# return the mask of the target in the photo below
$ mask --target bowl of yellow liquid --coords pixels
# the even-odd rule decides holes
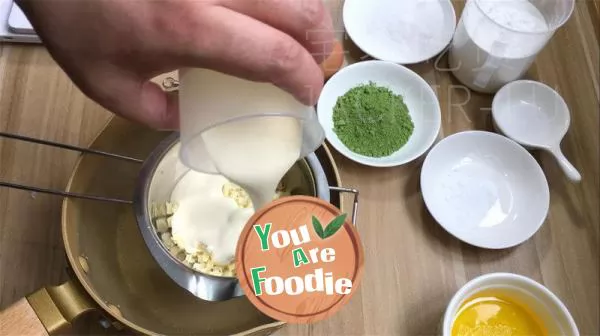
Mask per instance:
[[[579,336],[579,332],[574,320],[566,307],[555,294],[542,285],[524,276],[508,273],[494,273],[481,276],[472,280],[463,286],[454,296],[447,307],[443,320],[443,336],[551,336],[555,335],[566,336]]]

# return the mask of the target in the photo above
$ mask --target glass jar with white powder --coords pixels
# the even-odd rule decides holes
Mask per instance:
[[[455,77],[466,86],[473,90],[486,93],[494,93],[504,85],[520,78],[526,73],[539,52],[553,35],[569,18],[574,8],[574,0],[468,0],[466,4],[456,30],[449,52],[449,65]]]

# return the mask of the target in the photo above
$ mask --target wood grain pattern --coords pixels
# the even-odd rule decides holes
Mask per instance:
[[[573,315],[582,335],[600,335],[599,245],[600,224],[599,83],[600,2],[593,0],[578,0],[573,15],[538,56],[527,77],[546,83],[559,91],[571,109],[571,127],[562,144],[565,154],[582,173],[582,184],[571,184],[551,157],[535,153],[547,176],[551,191],[551,202],[549,216],[543,227],[531,240],[520,246],[506,251],[484,251],[461,243],[442,230],[426,211],[419,190],[420,162],[388,170],[363,167],[336,154],[344,186],[359,188],[361,195],[358,224],[365,251],[365,271],[360,290],[338,314],[327,320],[311,325],[287,325],[278,335],[435,335],[443,311],[454,292],[468,280],[486,272],[507,271],[525,275],[544,284],[562,299]],[[41,46],[1,45],[0,50],[0,130],[80,145],[88,144],[110,115],[80,94]],[[7,306],[45,284],[56,284],[65,279],[66,262],[60,235],[60,198],[0,188],[0,309]],[[0,139],[0,179],[63,189],[77,154],[50,148]],[[424,77],[435,89],[441,102],[444,136],[469,129],[491,129],[490,109],[492,96],[467,92],[448,72],[434,70],[434,60],[410,67]],[[364,56],[340,30],[338,37],[343,40],[347,62],[359,61]],[[326,0],[337,27],[342,27],[341,0]],[[464,1],[454,1],[457,15],[461,13]],[[446,56],[439,58],[439,67],[447,65]]]
[[[7,336],[43,336],[48,334],[42,323],[40,321],[27,300],[23,298],[18,301],[0,313],[0,335]]]

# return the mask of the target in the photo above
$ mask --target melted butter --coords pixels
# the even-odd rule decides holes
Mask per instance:
[[[250,208],[240,208],[232,198],[226,197],[223,193],[223,187],[228,181],[223,176],[206,174],[190,171],[176,184],[170,199],[178,203],[178,208],[172,219],[172,231],[173,239],[190,254],[197,253],[199,248],[204,246],[212,253],[213,261],[218,264],[227,264],[234,258],[237,243],[242,230],[254,211]]]
[[[513,302],[497,296],[490,295],[474,298],[466,302],[458,312],[452,328],[452,336],[546,336],[547,334],[544,327],[536,316],[525,308]]]

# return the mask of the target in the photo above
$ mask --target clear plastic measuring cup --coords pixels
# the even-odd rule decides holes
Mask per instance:
[[[486,93],[493,93],[509,82],[519,79],[526,73],[537,55],[553,35],[569,18],[574,8],[574,0],[468,0],[456,29],[449,53],[449,65],[455,77],[465,85],[473,90]]]
[[[179,69],[180,130],[180,139],[181,143],[180,158],[185,165],[197,171],[208,173],[219,173],[217,168],[208,151],[202,135],[210,129],[221,126],[227,123],[242,123],[247,122],[249,118],[257,118],[269,116],[278,116],[298,119],[301,126],[302,139],[298,160],[315,151],[324,141],[324,132],[318,120],[314,107],[301,104],[290,94],[269,83],[261,83],[246,80],[207,69],[191,68]],[[231,146],[244,146],[244,143],[236,143]],[[278,138],[273,138],[272,142],[277,142]]]

